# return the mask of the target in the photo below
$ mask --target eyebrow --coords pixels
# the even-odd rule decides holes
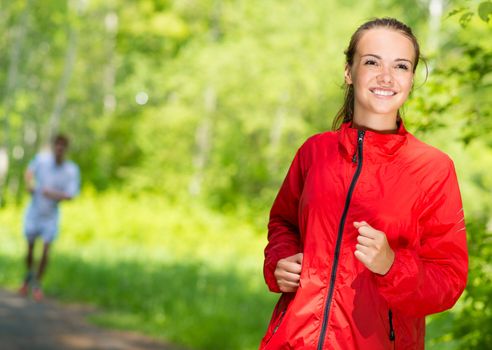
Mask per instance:
[[[367,56],[369,56],[374,57],[378,59],[382,59],[382,57],[378,55],[374,54],[364,54],[366,55],[362,55],[361,58]],[[404,58],[398,58],[393,61],[404,61],[408,62],[413,65],[413,62],[411,60]]]

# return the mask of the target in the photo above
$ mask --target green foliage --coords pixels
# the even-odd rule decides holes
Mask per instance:
[[[473,233],[473,239],[469,241],[470,261],[470,268],[469,281],[463,303],[462,311],[457,318],[453,328],[455,337],[459,341],[461,348],[472,349],[487,349],[492,347],[492,335],[491,331],[492,319],[492,311],[490,304],[492,297],[492,232],[488,226],[488,219],[482,218],[481,220],[473,221],[468,224],[469,231]]]
[[[418,130],[428,131],[445,127],[450,129],[459,126],[461,135],[459,137],[466,145],[473,139],[489,135],[492,129],[491,115],[492,111],[492,103],[488,97],[492,91],[492,86],[490,82],[492,69],[492,46],[489,40],[484,39],[491,34],[491,28],[476,20],[471,22],[464,30],[453,23],[447,23],[449,28],[441,49],[430,63],[432,69],[429,79],[424,85],[417,86],[408,105],[411,117],[411,122]]]
[[[471,1],[455,1],[462,5],[453,9],[448,13],[448,17],[460,15],[459,22],[464,28],[469,24],[473,17],[477,14],[481,20],[488,23],[489,18],[492,14],[492,2],[488,0],[484,1],[476,1],[469,2]]]
[[[492,13],[492,2],[488,1],[487,1],[480,3],[480,4],[478,8],[478,13],[480,17],[483,21],[488,22]]]
[[[136,330],[197,349],[256,349],[266,327],[276,296],[267,292],[261,276],[261,265],[264,237],[259,237],[255,229],[240,217],[220,215],[197,203],[174,203],[158,196],[130,197],[114,194],[95,197],[94,193],[87,193],[72,203],[65,203],[61,235],[55,245],[45,281],[46,294],[67,301],[82,301],[102,308],[102,312],[94,319],[96,323],[115,328]],[[0,251],[0,285],[17,286],[22,277],[22,258],[25,243],[20,233],[21,212],[12,208],[4,211],[0,221],[1,244]]]

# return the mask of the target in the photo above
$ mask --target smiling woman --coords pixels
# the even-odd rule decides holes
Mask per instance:
[[[346,67],[345,78],[347,84],[354,85],[355,97],[355,104],[354,123],[375,130],[397,130],[396,117],[398,110],[406,100],[413,84],[413,68],[415,60],[415,55],[412,43],[408,38],[396,31],[385,28],[379,28],[365,32],[361,37],[352,65]]]
[[[357,349],[374,350],[387,349],[412,350],[424,348],[425,316],[451,308],[463,291],[466,283],[468,262],[463,210],[453,162],[446,154],[418,140],[405,129],[399,110],[409,96],[420,54],[418,43],[409,27],[395,19],[383,18],[364,23],[353,35],[346,53],[345,81],[347,85],[344,105],[338,113],[335,124],[342,123],[338,130],[315,135],[306,141],[298,151],[271,209],[268,236],[269,242],[265,250],[264,277],[271,291],[282,293],[259,349]]]
[[[345,98],[344,104],[337,114],[334,123],[335,130],[341,122],[348,122],[354,119],[355,100],[357,100],[359,115],[363,114],[363,94],[367,89],[356,85],[359,79],[358,75],[362,75],[361,80],[366,76],[373,85],[368,87],[374,93],[378,90],[379,95],[398,95],[396,99],[389,99],[394,105],[390,106],[389,114],[394,115],[396,104],[396,118],[400,119],[399,109],[406,100],[413,85],[413,78],[420,59],[420,48],[417,40],[408,26],[394,19],[385,18],[367,22],[357,29],[353,35],[345,53],[346,59],[345,79],[346,83]],[[353,96],[356,89],[358,96]],[[368,66],[365,70],[362,66]],[[395,124],[391,127],[395,130]]]

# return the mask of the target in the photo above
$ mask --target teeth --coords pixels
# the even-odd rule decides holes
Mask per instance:
[[[394,92],[385,90],[374,89],[372,92],[377,95],[386,96],[390,96],[395,94]]]

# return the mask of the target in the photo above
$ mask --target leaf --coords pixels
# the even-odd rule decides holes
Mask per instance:
[[[466,27],[472,18],[474,14],[473,12],[469,11],[465,13],[460,17],[459,22],[462,27]]]
[[[468,9],[467,7],[459,7],[461,8],[457,8],[449,12],[449,13],[446,18],[447,18],[451,17]]]
[[[480,3],[480,4],[478,8],[478,13],[481,19],[486,22],[488,23],[489,19],[489,17],[492,13],[492,2],[488,1],[487,1]]]

